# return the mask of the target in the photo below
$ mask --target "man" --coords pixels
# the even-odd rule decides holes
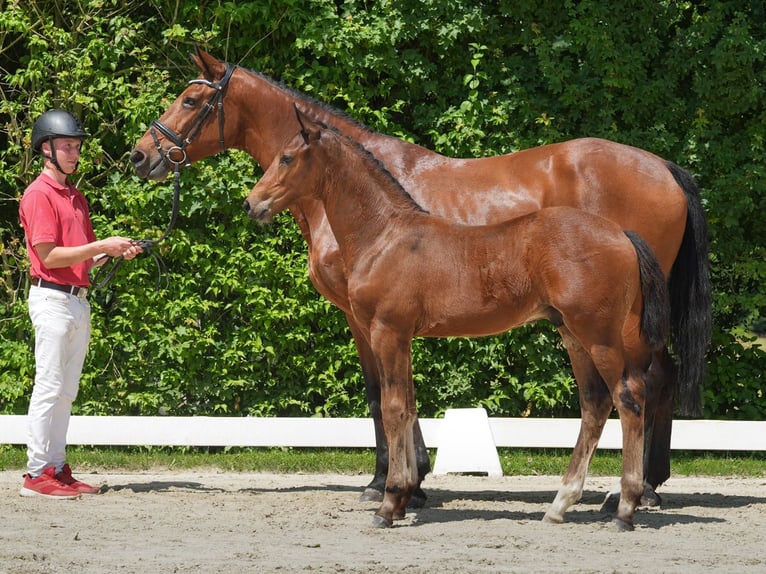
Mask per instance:
[[[28,412],[27,472],[19,494],[60,499],[76,498],[82,494],[96,494],[100,489],[75,479],[66,460],[66,438],[72,405],[79,388],[79,381],[90,337],[90,305],[87,299],[90,269],[102,255],[132,259],[142,250],[129,239],[116,236],[98,241],[93,231],[86,198],[67,178],[77,171],[82,143],[87,136],[79,121],[65,110],[50,110],[37,119],[33,127],[31,143],[34,151],[42,155],[44,164],[41,174],[26,189],[20,204],[19,213],[26,237],[27,250],[31,265],[32,286],[28,297],[29,311],[35,332],[35,379]]]

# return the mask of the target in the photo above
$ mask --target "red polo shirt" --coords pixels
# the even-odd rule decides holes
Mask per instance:
[[[25,231],[27,249],[31,263],[31,275],[60,284],[88,287],[90,283],[88,274],[92,264],[91,258],[70,267],[49,269],[43,265],[34,246],[44,243],[53,243],[57,246],[71,247],[86,244],[96,240],[90,219],[88,204],[81,192],[68,182],[64,185],[59,184],[47,175],[41,174],[27,187],[20,203],[19,212],[22,225]]]

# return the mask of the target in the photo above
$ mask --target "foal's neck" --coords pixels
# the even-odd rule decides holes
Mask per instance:
[[[393,220],[409,222],[414,218],[419,218],[426,215],[390,173],[366,150],[348,141],[341,141],[338,150],[325,149],[326,154],[320,162],[329,167],[323,177],[320,194],[330,224],[342,250],[348,249],[355,251],[391,230]]]

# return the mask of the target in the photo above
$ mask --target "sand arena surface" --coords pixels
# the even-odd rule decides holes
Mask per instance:
[[[380,530],[370,527],[376,504],[358,503],[358,495],[370,476],[288,474],[284,475],[159,470],[154,472],[80,475],[87,482],[103,485],[102,494],[69,501],[19,497],[21,472],[0,471],[0,574],[109,573],[370,572],[429,572],[685,573],[734,572],[742,574],[766,572],[766,478],[672,478],[658,490],[664,499],[662,509],[638,511],[634,533],[618,533],[600,509],[604,493],[616,484],[616,478],[588,478],[583,500],[571,509],[563,526],[540,522],[558,487],[560,477],[429,476],[424,485],[430,497],[426,508],[411,512],[392,529]]]

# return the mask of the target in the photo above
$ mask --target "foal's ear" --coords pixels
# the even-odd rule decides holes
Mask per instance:
[[[310,137],[314,135],[314,139],[319,139],[319,131],[309,118],[300,110],[295,102],[293,104],[297,119],[301,128],[301,135],[303,138],[305,146],[309,144]],[[306,124],[315,129],[310,131]]]

